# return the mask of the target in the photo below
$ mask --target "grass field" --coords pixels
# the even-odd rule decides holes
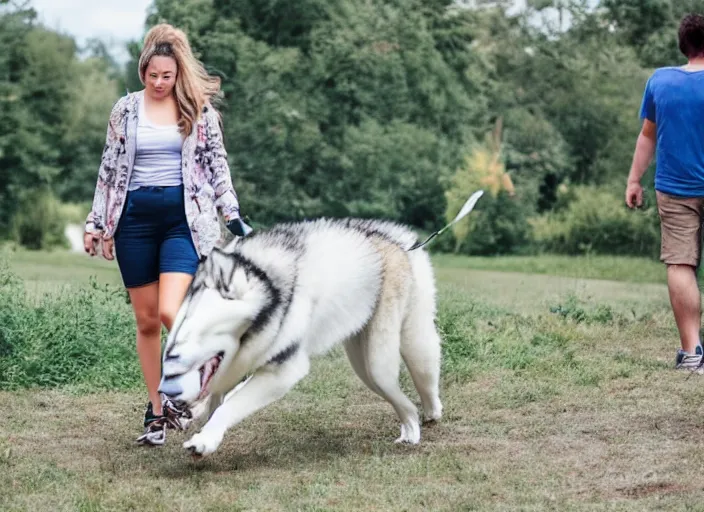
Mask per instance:
[[[133,444],[141,425],[144,400],[143,389],[88,393],[67,389],[0,391],[3,416],[0,426],[0,510],[274,510],[672,510],[704,509],[704,447],[699,443],[704,425],[702,376],[677,373],[671,369],[678,341],[660,265],[648,260],[610,258],[475,258],[435,257],[440,292],[439,321],[446,347],[442,388],[445,416],[439,424],[423,429],[419,447],[394,446],[399,427],[392,408],[361,385],[339,349],[315,362],[309,376],[285,398],[229,431],[218,453],[200,461],[191,460],[180,447],[188,434],[169,432],[166,447],[146,450]],[[20,253],[14,256],[12,267],[40,294],[68,282],[86,283],[92,274],[101,282],[120,283],[114,264],[81,256]],[[414,402],[418,399],[405,372],[404,385]]]

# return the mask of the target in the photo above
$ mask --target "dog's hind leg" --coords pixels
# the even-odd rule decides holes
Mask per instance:
[[[439,388],[441,357],[441,349],[440,338],[437,332],[433,321],[423,317],[420,313],[412,312],[404,323],[401,346],[401,354],[420,397],[424,413],[424,421],[436,421],[441,418],[443,409],[439,394]]]
[[[344,347],[351,365],[355,372],[362,381],[369,389],[383,397],[382,393],[376,385],[371,380],[367,368],[364,348],[363,345],[364,341],[361,336],[357,336],[345,342]]]
[[[435,421],[441,419],[443,408],[439,394],[439,386],[441,366],[441,339],[435,325],[435,285],[430,264],[426,256],[422,259],[417,255],[416,259],[412,261],[414,280],[414,285],[409,298],[402,329],[401,354],[421,399],[425,421]]]
[[[413,403],[403,392],[399,383],[399,376],[401,359],[400,354],[400,313],[387,308],[378,311],[365,334],[361,338],[361,349],[371,385],[370,389],[386,399],[394,408],[401,422],[401,435],[395,442],[415,444],[420,443],[420,426],[417,408]]]
[[[310,365],[308,357],[296,344],[293,349],[289,349],[264,366],[258,369],[238,391],[227,395],[221,406],[216,409],[208,421],[199,432],[183,444],[184,448],[195,455],[207,455],[213,453],[219,446],[227,430],[239,423],[252,414],[284,396],[288,391],[308,373]]]

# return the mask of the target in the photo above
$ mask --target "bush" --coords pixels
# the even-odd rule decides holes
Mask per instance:
[[[479,255],[483,256],[496,255],[522,254],[528,250],[531,241],[530,234],[531,227],[528,220],[528,212],[532,211],[532,206],[522,201],[520,195],[512,196],[502,190],[496,197],[486,194],[477,202],[476,210],[470,214],[471,229],[467,237],[459,247],[458,252],[469,255]]]
[[[98,285],[95,281],[81,287],[71,286],[40,298],[27,294],[23,281],[9,271],[5,262],[0,260],[0,389],[7,390],[37,387],[75,386],[84,389],[116,389],[133,387],[141,382],[141,375],[134,345],[134,324],[132,312],[125,299],[125,291],[118,287]]]
[[[574,255],[579,254],[641,255],[655,257],[659,254],[660,244],[659,220],[656,206],[653,201],[646,204],[643,210],[631,211],[625,204],[622,196],[602,188],[590,187],[577,187],[562,192],[563,196],[571,196],[565,200],[558,200],[566,206],[556,212],[549,213],[531,220],[534,242],[541,251]]]
[[[84,202],[80,203],[72,202],[61,202],[59,205],[59,214],[63,221],[68,224],[69,223],[83,225],[88,214],[92,206],[91,202]]]
[[[47,189],[37,189],[22,195],[18,208],[12,220],[12,238],[21,245],[29,249],[40,250],[58,247],[69,247],[64,232],[70,207],[63,206],[57,198]]]

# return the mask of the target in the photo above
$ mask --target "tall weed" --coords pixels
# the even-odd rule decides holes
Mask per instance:
[[[56,292],[38,298],[27,293],[24,282],[10,271],[6,261],[0,259],[0,389],[11,390],[23,388],[72,385],[84,388],[128,388],[140,382],[141,377],[134,345],[134,322],[131,310],[125,299],[124,290],[114,286],[100,285],[94,280],[83,286],[67,285]]]

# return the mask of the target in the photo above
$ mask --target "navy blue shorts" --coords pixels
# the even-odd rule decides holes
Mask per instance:
[[[129,288],[156,282],[162,272],[177,272],[194,275],[199,261],[185,214],[184,190],[182,186],[164,186],[144,187],[128,192],[123,212],[114,238],[115,246],[115,254],[125,287]]]

